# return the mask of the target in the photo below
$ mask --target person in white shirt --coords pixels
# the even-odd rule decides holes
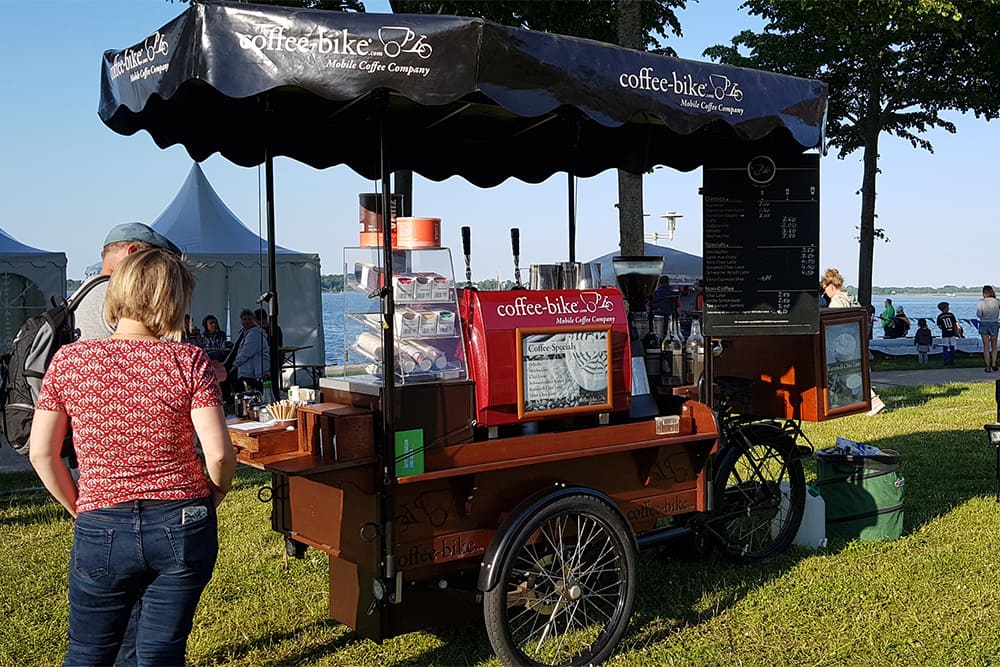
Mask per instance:
[[[999,370],[997,366],[998,332],[998,319],[1000,319],[1000,303],[997,299],[994,289],[991,285],[983,285],[983,298],[977,303],[977,317],[979,321],[978,329],[983,341],[983,353],[986,372],[995,372]]]

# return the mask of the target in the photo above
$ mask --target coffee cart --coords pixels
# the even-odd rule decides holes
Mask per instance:
[[[730,382],[713,381],[710,367],[702,385],[643,389],[648,382],[636,360],[625,298],[614,286],[482,293],[456,279],[451,258],[423,260],[447,249],[394,247],[389,224],[382,224],[381,246],[345,250],[345,278],[372,296],[377,311],[344,315],[376,326],[359,345],[373,358],[370,375],[321,380],[320,402],[299,409],[297,428],[233,429],[242,462],[271,472],[272,524],[293,556],[309,546],[329,554],[330,616],[375,639],[469,619],[481,604],[490,641],[504,664],[593,664],[610,656],[626,628],[635,599],[637,550],[676,539],[699,551],[715,545],[737,562],[767,558],[788,548],[801,521],[805,489],[797,430],[786,414],[753,414],[744,406],[760,380],[752,369]],[[100,117],[122,135],[146,129],[161,148],[180,142],[197,161],[217,151],[240,166],[265,165],[272,321],[282,292],[273,275],[273,157],[281,154],[320,168],[343,164],[381,184],[381,211],[391,211],[390,173],[410,169],[435,181],[458,175],[483,188],[513,177],[537,183],[558,172],[585,177],[616,167],[640,174],[661,163],[684,171],[748,151],[777,162],[822,146],[826,88],[818,82],[724,66],[661,57],[582,39],[521,30],[463,17],[354,14],[196,1],[183,14],[133,47],[105,53]],[[421,316],[436,309],[436,335],[415,328],[417,341],[406,339],[402,305]],[[427,300],[405,290],[432,272],[443,292]],[[430,364],[408,351],[415,342],[429,348]]]

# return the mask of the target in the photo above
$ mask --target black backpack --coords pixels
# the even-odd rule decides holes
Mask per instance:
[[[108,276],[101,276],[86,283],[68,300],[64,298],[58,301],[53,297],[53,307],[41,314],[25,319],[12,342],[10,351],[0,358],[0,377],[2,381],[0,388],[0,429],[13,449],[26,457],[29,453],[29,439],[35,407],[45,372],[55,353],[60,347],[77,339],[79,334],[75,327],[74,311],[79,303],[94,287],[107,281]],[[62,450],[62,456],[73,456],[71,437],[68,432]]]

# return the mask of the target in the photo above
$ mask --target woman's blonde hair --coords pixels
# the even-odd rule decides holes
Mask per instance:
[[[825,271],[821,284],[822,288],[824,288],[829,285],[832,285],[838,289],[843,288],[843,277],[837,268],[830,268]]]
[[[185,259],[164,249],[154,247],[135,252],[125,257],[115,269],[109,282],[104,307],[105,318],[115,327],[122,318],[139,321],[155,335],[168,340],[179,341],[182,337],[184,320],[196,282],[186,264]]]

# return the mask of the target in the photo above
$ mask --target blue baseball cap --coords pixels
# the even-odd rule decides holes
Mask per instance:
[[[178,255],[182,254],[181,250],[171,241],[147,225],[139,222],[130,222],[117,225],[111,229],[105,239],[104,246],[119,242],[138,242],[145,243],[151,246],[161,248]]]

